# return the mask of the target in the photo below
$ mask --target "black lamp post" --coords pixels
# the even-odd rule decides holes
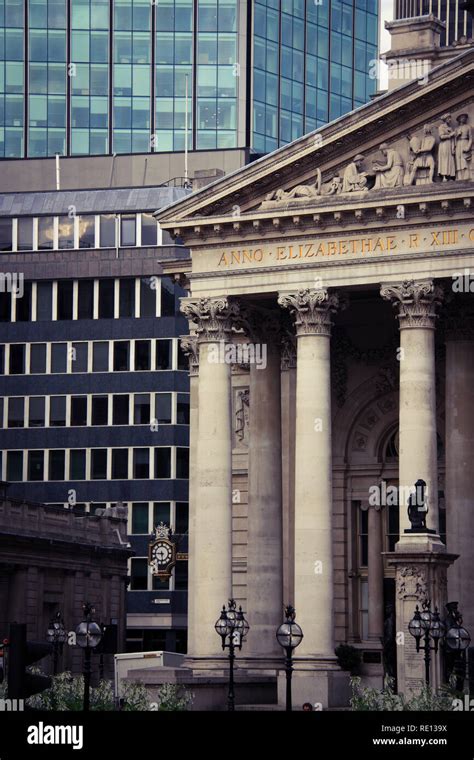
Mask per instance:
[[[276,637],[280,645],[285,651],[286,691],[286,711],[292,711],[292,697],[291,684],[293,668],[293,651],[301,642],[303,638],[303,633],[301,628],[295,621],[295,609],[289,604],[285,609],[285,621],[279,627],[276,632]]]
[[[241,605],[236,611],[236,604],[235,600],[229,599],[227,611],[224,604],[219,618],[216,622],[215,627],[216,632],[221,636],[223,650],[229,648],[229,679],[228,702],[228,711],[235,711],[234,673],[235,649],[237,646],[241,650],[243,641],[244,641],[250,627],[244,616]]]
[[[79,624],[76,629],[76,641],[79,646],[84,649],[84,668],[83,672],[84,678],[84,702],[83,707],[84,711],[89,711],[90,699],[91,660],[91,651],[96,648],[100,642],[102,637],[102,632],[100,626],[92,620],[94,610],[91,604],[87,603],[83,606],[84,614],[84,621]]]
[[[55,616],[51,619],[47,633],[47,641],[53,645],[52,654],[53,652],[53,675],[57,675],[59,657],[62,655],[63,647],[67,639],[67,632],[60,612],[58,611]]]
[[[422,611],[420,612],[418,604],[413,617],[408,626],[409,633],[416,639],[416,651],[424,650],[425,672],[425,681],[428,686],[430,682],[430,671],[431,651],[438,652],[439,644],[440,639],[444,638],[445,628],[444,624],[440,619],[440,615],[436,606],[433,613],[430,609],[431,601],[426,599],[422,604]],[[431,639],[433,640],[435,646],[431,646]],[[423,638],[423,646],[420,645]]]

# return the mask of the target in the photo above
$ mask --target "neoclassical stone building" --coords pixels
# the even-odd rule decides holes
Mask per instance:
[[[223,668],[222,649],[213,627],[223,603],[232,595],[242,605],[251,628],[238,662],[249,671],[277,672],[283,655],[274,636],[286,602],[293,602],[305,637],[296,653],[295,687],[298,699],[337,705],[343,675],[335,663],[334,646],[347,641],[362,650],[364,673],[378,684],[396,656],[400,690],[416,685],[423,678],[422,655],[417,655],[406,627],[416,604],[429,597],[442,611],[447,600],[459,600],[466,626],[474,633],[474,521],[472,452],[474,440],[474,310],[473,306],[474,240],[472,135],[474,122],[474,50],[468,48],[431,70],[425,81],[408,81],[361,108],[206,187],[158,214],[161,225],[182,238],[192,251],[191,293],[181,306],[189,320],[191,336],[183,342],[191,357],[192,409],[191,425],[189,663],[195,671]],[[410,535],[407,506],[411,488],[420,477],[427,483],[427,525],[433,533]],[[439,32],[439,22],[427,18],[416,21],[433,40]],[[433,664],[432,683],[440,682],[440,662]],[[391,636],[403,632],[396,648]]]

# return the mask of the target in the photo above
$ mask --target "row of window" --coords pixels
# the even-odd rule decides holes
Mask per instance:
[[[2,479],[8,482],[71,481],[146,479],[189,479],[189,449],[182,447],[138,447],[133,448],[52,449],[40,450],[7,450],[2,457]]]
[[[175,244],[169,233],[161,229],[151,213],[125,214],[78,215],[72,204],[69,215],[55,216],[8,218],[0,218],[0,251],[20,251],[43,250],[123,247],[171,245]]]
[[[18,375],[27,374],[33,375],[39,374],[107,372],[166,370],[188,370],[188,362],[182,350],[178,339],[138,339],[134,340],[88,341],[48,343],[20,343],[0,345],[0,374]]]
[[[188,562],[179,560],[173,569],[172,575],[170,579],[160,579],[159,577],[152,575],[151,569],[148,563],[148,558],[137,558],[135,557],[130,560],[130,583],[129,590],[134,591],[181,590],[187,590],[188,586]]]
[[[189,425],[189,394],[177,393],[127,393],[117,394],[37,396],[0,398],[0,427],[15,428],[97,426],[120,425],[148,425],[152,429],[159,425]]]
[[[178,287],[169,279],[153,277],[91,280],[91,279],[27,282],[12,281],[12,287],[6,292],[0,292],[0,322],[64,321],[90,319],[106,319],[177,316],[179,306]],[[8,285],[8,276],[4,282]],[[17,297],[15,287],[19,292]]]

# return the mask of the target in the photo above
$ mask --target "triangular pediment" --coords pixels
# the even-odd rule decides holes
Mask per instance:
[[[430,194],[442,188],[457,189],[474,178],[474,162],[468,149],[468,133],[474,134],[474,49],[470,48],[458,56],[432,70],[426,80],[410,82],[375,99],[367,104],[222,178],[157,213],[157,218],[165,229],[182,231],[195,225],[285,211],[303,209],[317,211],[328,206],[371,203],[378,198],[395,198],[402,193],[410,195],[422,191]],[[451,122],[441,120],[447,112],[451,115]],[[442,172],[447,172],[445,181]]]

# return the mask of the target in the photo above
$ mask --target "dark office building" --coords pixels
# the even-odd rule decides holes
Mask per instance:
[[[8,158],[121,154],[184,151],[187,113],[188,150],[206,151],[245,148],[261,153],[273,150],[368,101],[377,84],[369,75],[371,61],[377,58],[378,32],[378,0],[170,0],[0,0],[0,38],[3,44],[0,85],[0,155]]]
[[[84,513],[121,503],[128,506],[129,540],[136,555],[130,560],[127,639],[129,649],[160,649],[186,651],[189,395],[187,362],[180,352],[178,336],[188,331],[186,321],[179,315],[179,297],[185,293],[176,280],[188,252],[159,229],[152,212],[187,192],[181,188],[158,187],[139,189],[0,194],[0,386],[1,468],[0,479],[10,482],[9,496]],[[169,582],[159,582],[151,575],[147,558],[150,531],[161,521],[171,525],[180,538],[180,558]]]
[[[394,19],[400,19],[407,18],[430,14],[435,16],[446,23],[446,28],[441,34],[441,46],[450,45],[464,37],[468,39],[473,37],[473,19],[471,14],[461,8],[464,4],[464,0],[395,0],[394,5]]]

